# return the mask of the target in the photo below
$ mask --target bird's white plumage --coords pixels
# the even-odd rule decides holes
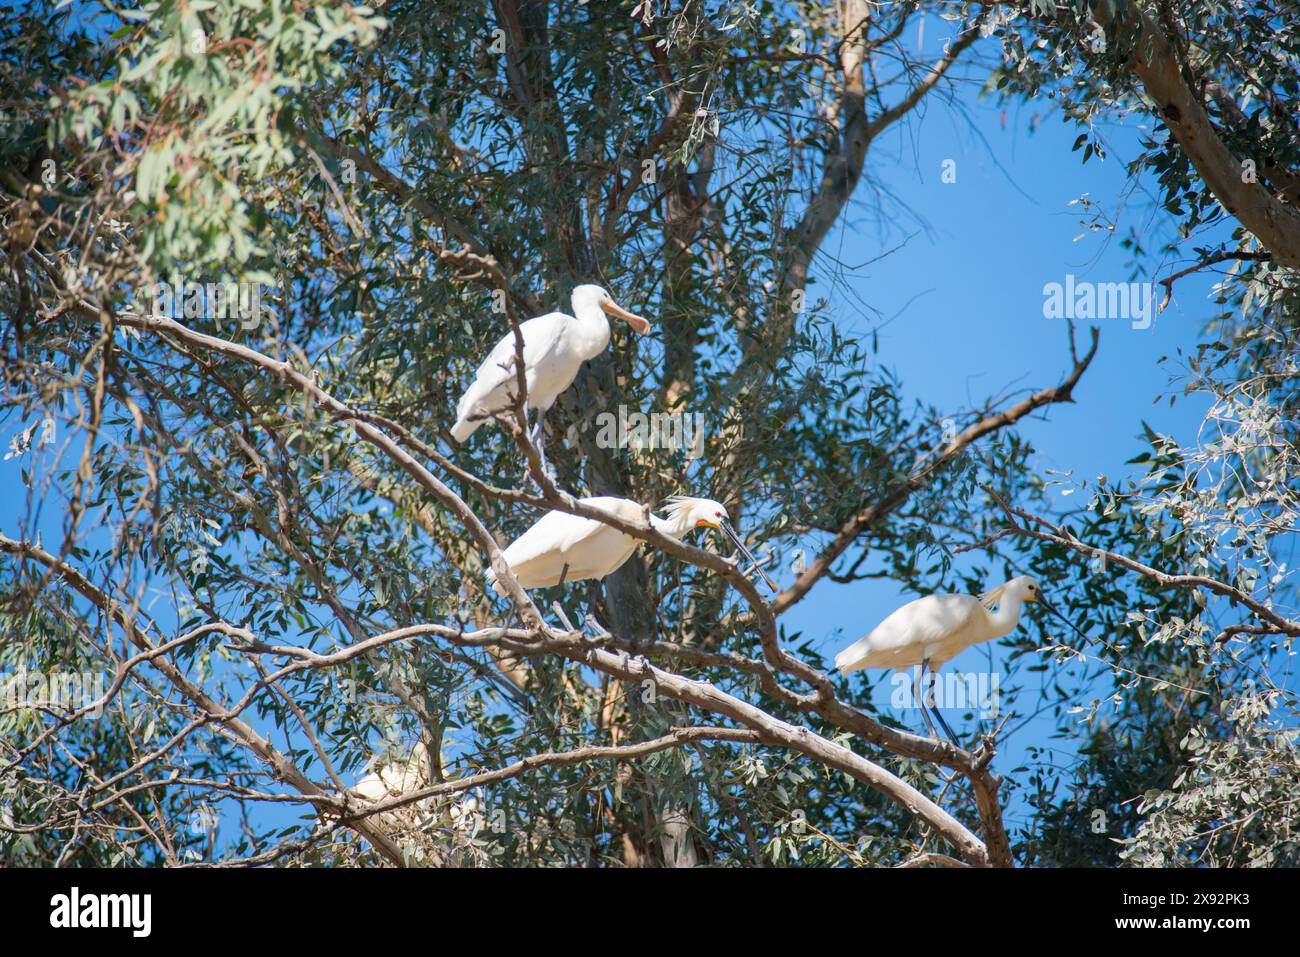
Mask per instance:
[[[368,817],[382,830],[401,843],[413,862],[433,864],[459,864],[478,860],[481,856],[472,846],[473,839],[483,824],[481,789],[459,796],[431,797]],[[423,742],[418,742],[411,753],[364,776],[350,789],[353,795],[371,804],[410,794],[430,784],[428,752]],[[333,825],[337,815],[325,811],[317,825],[317,833],[323,833]]]
[[[557,511],[547,513],[503,551],[503,556],[524,589],[549,587],[558,583],[563,572],[566,581],[605,577],[626,562],[635,549],[638,540],[596,520]],[[634,521],[642,514],[642,507],[633,501],[616,497],[603,496],[580,499],[582,503],[608,512],[626,520]]]
[[[937,666],[980,638],[988,613],[975,597],[967,595],[931,595],[908,603],[895,611],[867,635],[836,655],[836,665],[845,673],[873,667],[901,668],[917,665],[928,658]]]
[[[562,313],[557,312],[530,319],[519,325],[524,342],[523,352],[528,409],[549,409],[559,395],[573,383],[583,359],[567,355],[566,332],[573,319]],[[453,436],[461,443],[494,415],[510,411],[518,388],[515,367],[516,345],[513,330],[500,340],[477,370],[475,379],[457,404],[457,420],[452,430]],[[608,344],[609,332],[606,322],[604,342]],[[597,335],[591,344],[600,340]]]
[[[928,661],[935,669],[972,645],[1000,637],[1010,632],[1018,622],[1023,600],[1037,600],[1038,584],[1031,576],[1021,576],[979,597],[968,595],[930,595],[910,602],[896,610],[868,634],[837,654],[834,662],[844,675],[867,668],[907,668]]]
[[[597,356],[607,348],[611,334],[606,312],[625,318],[639,332],[644,332],[650,327],[646,321],[621,309],[602,287],[588,284],[576,287],[572,296],[573,317],[557,311],[527,320],[519,325],[527,395],[527,407],[544,414],[573,382],[583,363]],[[478,368],[474,380],[457,403],[457,419],[450,432],[457,442],[464,442],[485,422],[512,409],[517,392],[516,355],[516,336],[512,330],[501,338]]]
[[[428,753],[423,742],[418,742],[410,755],[403,761],[384,766],[360,779],[352,790],[369,801],[375,802],[414,790],[422,786],[427,775]]]
[[[550,510],[505,549],[502,555],[524,589],[555,586],[563,574],[564,582],[603,578],[617,570],[631,557],[640,541],[598,520]],[[679,539],[701,523],[718,528],[727,518],[726,509],[710,499],[676,497],[666,506],[667,518],[650,515],[650,524],[665,534]],[[583,503],[628,521],[638,521],[645,515],[644,506],[632,500],[609,496],[582,498]],[[505,594],[493,571],[489,571],[488,584],[500,594]]]

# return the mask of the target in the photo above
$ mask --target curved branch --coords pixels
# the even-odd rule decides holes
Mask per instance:
[[[1109,32],[1126,36],[1132,51],[1127,62],[1154,103],[1159,116],[1208,187],[1224,208],[1254,234],[1279,263],[1292,269],[1300,269],[1300,212],[1275,197],[1263,183],[1243,181],[1241,158],[1232,155],[1214,127],[1197,92],[1188,85],[1170,38],[1131,0],[1101,0],[1092,7],[1096,21]]]
[[[313,801],[318,810],[329,809],[332,800],[289,759],[243,720],[226,714],[226,710],[186,677],[172,662],[161,656],[151,661],[179,692],[201,709],[208,719],[221,725],[240,743],[267,764],[277,777]],[[0,536],[0,551],[33,561],[62,576],[72,588],[100,609],[121,627],[131,643],[144,652],[153,652],[157,647],[136,624],[134,618],[116,600],[96,586],[78,570],[35,545]],[[397,866],[406,866],[401,851],[386,834],[367,822],[358,822],[353,828],[371,843],[382,856]]]
[[[1092,327],[1090,350],[1081,359],[1074,354],[1074,367],[1059,385],[1041,390],[1001,411],[984,417],[952,438],[931,461],[915,471],[895,489],[859,511],[843,524],[833,540],[808,566],[792,585],[778,595],[773,604],[773,611],[778,616],[802,599],[867,528],[892,513],[937,473],[947,466],[969,446],[983,437],[1010,425],[1039,409],[1054,403],[1073,402],[1073,389],[1093,360],[1099,343],[1099,329]]]

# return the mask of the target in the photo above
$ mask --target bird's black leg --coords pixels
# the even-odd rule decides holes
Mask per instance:
[[[929,665],[928,658],[922,667],[930,670],[931,681],[928,684],[928,704],[934,711],[934,716],[939,722],[946,733],[950,742],[956,744],[956,736],[948,725],[934,701],[934,683],[937,679],[937,674]]]
[[[544,414],[541,410],[538,410],[533,424],[529,429],[527,434],[529,441],[541,451],[543,422]]]
[[[920,710],[931,736],[937,740],[938,736],[933,723],[928,713],[922,691],[922,677],[928,662],[919,666],[915,677],[913,689],[913,698]]]
[[[559,600],[557,599],[552,602],[552,608],[563,625],[566,632],[573,632],[575,629],[565,613]],[[569,567],[568,563],[564,563],[560,577],[556,587],[562,587],[566,578]]]
[[[596,617],[596,583],[593,579],[588,581],[588,599],[587,608],[584,619],[586,625],[592,629],[592,638],[596,641],[603,641],[611,637],[610,633],[599,621]]]
[[[551,477],[554,482],[556,474],[548,462],[545,449],[544,422],[546,410],[538,409],[535,425],[529,431],[528,436],[531,442],[537,449],[542,470]]]
[[[538,410],[533,424],[528,426],[528,412],[525,408],[524,416],[527,427],[525,435],[530,444],[537,449],[542,470],[549,473],[554,479],[554,474],[551,470],[546,459],[542,437],[543,418],[544,414],[542,410]],[[524,468],[524,474],[541,491],[540,483],[534,478],[525,461]]]
[[[585,622],[587,626],[591,628],[593,633],[590,637],[595,641],[602,642],[612,637],[608,631],[599,621],[593,612],[589,611],[585,617]]]
[[[939,710],[936,708],[934,713],[936,718],[946,733],[950,742],[957,745],[957,736],[949,726]]]

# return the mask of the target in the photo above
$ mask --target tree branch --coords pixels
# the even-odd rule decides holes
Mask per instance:
[[[1243,182],[1241,162],[1246,158],[1233,156],[1216,131],[1196,91],[1187,84],[1170,38],[1131,0],[1101,0],[1092,7],[1095,19],[1111,35],[1125,37],[1132,52],[1127,62],[1156,106],[1159,116],[1194,167],[1224,208],[1254,234],[1279,263],[1292,269],[1300,269],[1300,212],[1278,199],[1261,182]]]
[[[1072,371],[1059,385],[1041,390],[1000,412],[984,417],[952,438],[929,463],[915,471],[895,489],[859,511],[843,524],[832,541],[809,565],[793,584],[778,595],[773,603],[773,611],[778,616],[802,599],[829,570],[837,559],[849,548],[862,532],[894,511],[935,474],[947,466],[969,446],[984,436],[1013,424],[1036,410],[1051,404],[1073,401],[1072,391],[1093,360],[1099,343],[1099,330],[1094,326],[1091,331],[1091,348],[1081,359],[1076,357]]]

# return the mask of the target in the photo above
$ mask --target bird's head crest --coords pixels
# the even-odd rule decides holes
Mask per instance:
[[[1000,601],[1007,588],[1009,583],[1005,583],[977,596],[979,600],[989,612],[994,610]]]
[[[670,515],[676,514],[684,510],[706,503],[708,500],[696,497],[681,495],[671,495],[665,501],[662,507],[663,510]]]
[[[661,508],[669,518],[696,516],[710,525],[716,525],[719,519],[726,520],[727,516],[725,508],[719,503],[711,499],[681,495],[668,496]]]

